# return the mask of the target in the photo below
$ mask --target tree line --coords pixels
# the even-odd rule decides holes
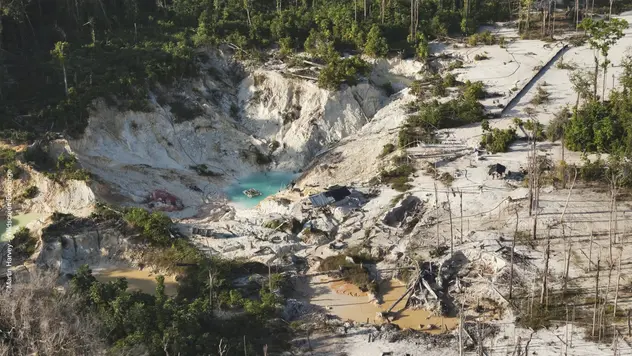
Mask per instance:
[[[147,92],[156,84],[170,84],[198,73],[196,63],[203,59],[194,50],[199,47],[230,43],[243,55],[260,59],[268,48],[277,48],[285,54],[304,50],[320,56],[326,63],[334,63],[330,71],[343,76],[360,71],[354,64],[341,62],[339,53],[344,52],[383,56],[394,50],[422,57],[427,55],[427,40],[453,34],[472,33],[478,24],[508,19],[510,15],[510,2],[498,0],[464,1],[454,0],[409,1],[403,0],[348,0],[343,2],[328,0],[280,0],[273,2],[257,0],[180,0],[148,2],[129,0],[110,2],[16,0],[0,3],[0,124],[3,138],[23,141],[47,131],[63,132],[71,136],[81,134],[86,124],[89,104],[96,98],[104,98],[112,105],[116,104],[122,109],[147,110]]]

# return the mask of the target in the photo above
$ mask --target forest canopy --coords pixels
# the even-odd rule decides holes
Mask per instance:
[[[87,123],[89,105],[97,98],[104,98],[112,105],[116,104],[122,109],[147,110],[147,92],[157,83],[168,84],[198,74],[196,47],[230,43],[240,49],[239,54],[260,58],[266,49],[278,48],[285,53],[317,49],[324,57],[324,61],[334,63],[330,71],[337,75],[336,80],[344,80],[349,73],[361,72],[361,68],[349,68],[339,61],[339,53],[344,52],[381,56],[394,51],[411,55],[427,53],[427,40],[451,34],[469,34],[480,23],[509,19],[510,3],[506,1],[488,0],[469,3],[445,0],[425,1],[359,1],[304,0],[284,1],[238,0],[108,1],[84,2],[16,0],[0,3],[0,138],[23,141],[48,131],[61,132],[72,137],[81,134]]]

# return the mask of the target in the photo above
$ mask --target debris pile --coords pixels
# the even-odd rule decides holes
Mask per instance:
[[[253,188],[249,188],[249,189],[243,191],[243,194],[247,196],[249,198],[258,197],[256,196],[261,196],[262,194],[261,192]]]

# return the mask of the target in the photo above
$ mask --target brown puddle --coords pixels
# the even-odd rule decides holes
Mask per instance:
[[[406,291],[406,287],[400,282],[395,280],[385,281],[379,286],[383,302],[380,306],[369,301],[367,294],[354,285],[340,281],[329,282],[325,279],[314,279],[310,282],[317,287],[310,286],[306,288],[312,296],[308,299],[310,303],[328,309],[328,313],[335,315],[344,320],[353,320],[357,322],[367,322],[380,324],[385,321],[376,319],[376,313],[385,311]],[[404,309],[406,297],[390,312],[397,316],[393,322],[403,329],[407,328],[426,331],[435,334],[454,329],[458,326],[458,318],[452,318],[437,316],[430,316],[430,312],[424,309]],[[433,329],[429,329],[432,324]]]
[[[132,268],[121,268],[117,269],[114,269],[95,271],[94,275],[97,280],[104,283],[111,281],[115,281],[119,278],[126,278],[128,285],[128,290],[138,290],[150,294],[154,294],[156,287],[156,277],[159,275],[151,273],[149,270],[140,270]],[[176,294],[177,290],[177,283],[174,276],[165,276],[165,293],[172,296]]]

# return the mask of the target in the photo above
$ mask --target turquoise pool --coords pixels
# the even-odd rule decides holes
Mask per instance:
[[[289,172],[259,172],[240,178],[225,190],[229,200],[245,208],[251,208],[255,206],[261,201],[267,197],[276,193],[283,189],[294,179],[298,177],[298,174]],[[261,196],[249,198],[242,191],[253,188],[261,192]]]
[[[25,214],[14,216],[12,222],[13,227],[12,228],[13,232],[17,231],[21,227],[25,226],[32,221],[45,218],[45,214],[33,213],[28,213],[30,214]],[[8,234],[6,233],[7,225],[7,221],[0,218],[0,241],[5,242],[10,240]]]

